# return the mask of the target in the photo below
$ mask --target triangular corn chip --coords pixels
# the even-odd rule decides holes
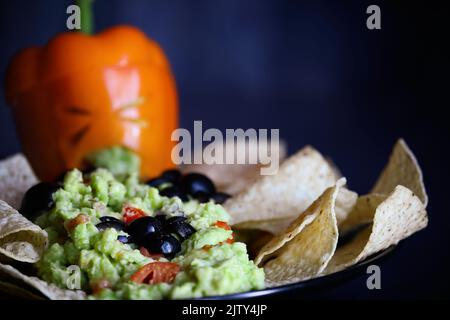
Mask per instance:
[[[334,171],[320,153],[310,146],[307,146],[283,162],[276,175],[262,176],[259,179],[236,196],[225,202],[224,207],[229,212],[232,217],[232,222],[237,223],[250,220],[263,220],[296,216],[300,212],[304,210],[327,188],[335,184],[338,178]]]
[[[3,293],[4,294],[10,297],[18,298],[28,300],[43,300],[43,297],[40,295],[23,288],[22,287],[12,283],[3,281],[0,281],[0,296],[1,298]]]
[[[13,208],[0,199],[0,258],[2,255],[15,260],[23,262],[33,263],[38,261],[47,245],[47,233],[38,226],[29,221]]]
[[[360,196],[357,200],[356,204],[350,212],[346,218],[339,226],[339,233],[344,234],[357,228],[360,226],[369,224],[373,222],[374,213],[379,204],[387,198],[387,195],[375,194],[370,194],[368,195]]]
[[[262,220],[254,220],[244,221],[233,225],[233,230],[256,230],[269,232],[273,235],[279,234],[285,230],[297,217],[293,215],[292,216]],[[356,203],[358,197],[357,193],[354,192],[345,188],[340,188],[336,200],[336,205],[335,209],[336,217],[338,225],[340,225],[343,221],[347,221],[347,216]]]
[[[242,222],[233,226],[233,230],[254,230],[265,231],[271,233],[272,235],[276,235],[284,231],[292,222],[296,218],[288,217],[286,218],[277,218],[265,220],[253,220]]]
[[[15,209],[19,209],[20,207],[23,196],[29,188],[38,182],[38,181],[25,157],[21,154],[17,154],[4,160],[0,161],[0,199],[6,202]]]
[[[421,169],[416,158],[403,139],[399,139],[394,147],[389,160],[387,164],[383,170],[371,192],[372,193],[384,194],[386,195],[391,193],[397,185],[402,185],[413,191],[426,207],[428,203],[428,197],[425,188]]]
[[[16,281],[14,282],[20,281],[21,283],[36,289],[49,299],[56,300],[81,300],[86,298],[86,294],[82,291],[78,290],[68,290],[62,289],[52,284],[50,284],[36,277],[29,276],[25,275],[15,268],[10,265],[0,264],[0,275],[12,278]]]
[[[338,249],[333,257],[324,273],[331,273],[341,270],[358,262],[377,252],[396,244],[416,232],[426,227],[428,222],[427,214],[424,205],[419,198],[410,190],[404,186],[399,185],[394,190],[385,200],[380,203],[380,195],[372,195],[361,197],[354,209],[361,212],[357,213],[351,213],[350,216],[354,215],[368,219],[372,216],[373,223],[360,233],[349,243]]]
[[[345,178],[338,181],[336,185],[325,190],[321,196],[290,225],[286,231],[275,237],[262,248],[255,260],[255,264],[263,264],[268,286],[272,286],[304,280],[315,276],[324,270],[335,251],[338,239],[338,231],[335,211],[336,199],[340,188],[345,182]]]

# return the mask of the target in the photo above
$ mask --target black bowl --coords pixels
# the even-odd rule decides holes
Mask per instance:
[[[393,252],[396,246],[392,246],[371,256],[360,262],[341,271],[311,279],[290,284],[258,290],[233,294],[220,296],[213,296],[196,299],[194,300],[237,300],[246,299],[269,298],[273,298],[294,297],[299,298],[310,294],[313,292],[330,289],[345,281],[365,273],[368,266],[376,263],[378,265]]]

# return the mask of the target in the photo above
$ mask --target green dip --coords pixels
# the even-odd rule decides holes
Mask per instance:
[[[136,171],[119,180],[108,170],[100,168],[85,176],[77,169],[67,172],[62,187],[53,194],[55,204],[53,208],[39,217],[35,222],[48,232],[50,244],[42,258],[36,265],[40,277],[62,288],[70,288],[67,279],[72,273],[73,268],[79,270],[79,282],[82,289],[87,291],[92,299],[175,299],[228,294],[264,288],[264,271],[249,260],[245,244],[237,242],[230,244],[225,241],[232,236],[232,231],[214,226],[217,221],[229,222],[230,217],[223,207],[212,202],[201,204],[193,200],[183,203],[178,197],[168,198],[160,195],[158,190],[140,183]],[[110,216],[122,219],[122,209],[126,206],[142,209],[149,216],[162,213],[168,216],[184,215],[196,231],[192,236],[183,242],[181,252],[170,261],[179,265],[181,269],[171,283],[145,284],[130,281],[130,277],[143,266],[154,261],[151,257],[143,256],[135,244],[125,244],[117,240],[118,235],[127,235],[112,228],[99,231],[96,226],[101,216]],[[109,285],[93,294],[91,290],[94,283],[106,280]],[[71,228],[69,223],[81,214],[87,219]],[[125,173],[124,167],[118,165],[109,168],[121,176]],[[98,160],[109,154],[114,159],[117,150],[110,150],[109,153],[98,153]],[[169,261],[163,257],[158,261]]]
[[[109,148],[101,149],[97,151],[90,153],[86,158],[88,163],[96,167],[106,168],[116,177],[123,177],[127,175],[132,174],[139,172],[140,166],[140,159],[135,153],[128,149],[124,147],[120,146],[115,146]]]

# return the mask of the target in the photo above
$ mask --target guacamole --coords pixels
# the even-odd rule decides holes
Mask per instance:
[[[70,288],[68,279],[74,270],[79,270],[79,286],[89,294],[91,299],[175,299],[228,294],[264,288],[264,271],[249,260],[245,243],[233,242],[233,231],[226,227],[230,217],[222,206],[213,202],[200,203],[195,200],[183,202],[177,197],[164,197],[156,188],[140,183],[136,173],[129,173],[124,179],[123,170],[115,171],[121,174],[120,180],[109,170],[101,168],[84,175],[79,170],[75,169],[67,173],[61,186],[53,195],[54,204],[52,208],[37,218],[36,223],[48,232],[50,243],[42,258],[36,265],[40,277],[62,288]],[[189,224],[190,230],[195,231],[182,241],[180,249],[173,257],[147,254],[141,247],[132,241],[119,241],[130,236],[125,229],[111,227],[107,228],[99,227],[103,221],[118,220],[121,224],[126,222],[125,215],[131,209],[135,212],[148,216],[168,219],[177,217]],[[137,274],[153,263],[168,266],[177,266],[173,276],[157,283],[148,282],[144,276],[137,282]]]
[[[116,178],[125,176],[139,171],[140,167],[140,159],[135,153],[128,149],[124,147],[120,146],[115,146],[113,147],[101,149],[91,153],[86,157],[86,161],[91,165],[95,167],[99,167],[108,169]]]

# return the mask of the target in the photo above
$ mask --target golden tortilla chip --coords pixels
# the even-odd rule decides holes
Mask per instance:
[[[342,173],[338,167],[331,158],[327,156],[325,159],[328,163],[329,165],[332,169],[337,177],[339,178],[343,177]]]
[[[247,254],[252,261],[257,255],[263,246],[267,244],[274,236],[272,233],[266,231],[255,229],[241,229],[239,230],[233,229],[233,233],[235,241],[245,243],[247,248]]]
[[[296,217],[287,217],[289,218],[272,219],[268,220],[246,221],[232,226],[236,241],[243,242],[247,245],[248,253],[250,258],[254,259],[262,247],[271,240],[274,236],[279,234],[285,230]]]
[[[26,191],[32,186],[38,182],[38,181],[25,157],[21,154],[17,154],[4,160],[0,161],[0,199],[6,202],[14,208],[19,210],[22,199]]]
[[[357,203],[358,195],[357,193],[348,189],[344,188],[340,188],[336,199],[335,212],[338,225],[339,225],[346,220],[349,213],[355,205]]]
[[[335,252],[338,240],[338,230],[335,211],[336,199],[340,188],[345,182],[345,177],[338,181],[334,187],[330,187],[293,222],[285,232],[275,237],[263,247],[255,260],[256,265],[263,264],[266,277],[266,282],[269,287],[308,279],[313,277],[322,272],[325,268]]]
[[[47,233],[38,226],[29,221],[13,208],[0,199],[0,258],[2,255],[17,261],[32,263],[37,262],[40,258],[47,245]]]
[[[428,197],[424,185],[422,172],[416,158],[403,139],[399,139],[394,147],[389,160],[386,166],[383,170],[371,192],[372,193],[386,194],[386,195],[391,193],[397,185],[402,185],[408,188],[414,192],[426,207],[428,202]]]
[[[369,224],[373,222],[374,213],[379,204],[387,198],[387,195],[375,194],[370,194],[359,197],[355,205],[346,218],[339,226],[339,231],[340,235],[344,234],[362,225]]]
[[[419,198],[414,192],[403,186],[399,185],[394,190],[385,200],[380,202],[380,195],[371,195],[362,197],[355,209],[360,211],[357,215],[368,219],[372,216],[373,223],[362,232],[355,237],[351,242],[338,249],[324,272],[325,274],[339,271],[360,261],[375,253],[395,244],[427,226],[428,220],[427,213],[424,205]]]
[[[288,217],[275,218],[263,220],[254,220],[244,221],[237,224],[232,225],[234,230],[256,230],[265,231],[270,233],[274,235],[277,235],[284,231],[297,217],[293,215]],[[335,209],[336,217],[338,224],[339,225],[346,220],[349,213],[355,205],[359,196],[354,192],[345,188],[340,188],[336,200],[336,205]]]
[[[23,274],[12,266],[3,264],[0,263],[0,273],[20,281],[21,283],[29,286],[36,289],[49,299],[56,300],[82,300],[86,298],[86,294],[80,290],[68,290],[62,289],[52,284],[48,284],[48,283],[36,277],[28,276]]]
[[[244,221],[253,220],[264,220],[276,218],[292,217],[303,211],[327,188],[335,184],[338,179],[334,171],[320,153],[310,146],[307,146],[283,162],[276,175],[260,176],[260,178],[236,196],[225,202],[224,207],[230,214],[234,224]]]
[[[8,282],[0,281],[0,299],[2,296],[2,294],[12,298],[17,298],[29,300],[40,300],[44,299],[41,296],[34,293],[14,284]]]
[[[286,229],[296,217],[287,217],[285,218],[278,218],[263,220],[252,220],[239,223],[232,226],[233,230],[254,230],[265,231],[271,233],[272,235],[276,235],[280,233]]]

